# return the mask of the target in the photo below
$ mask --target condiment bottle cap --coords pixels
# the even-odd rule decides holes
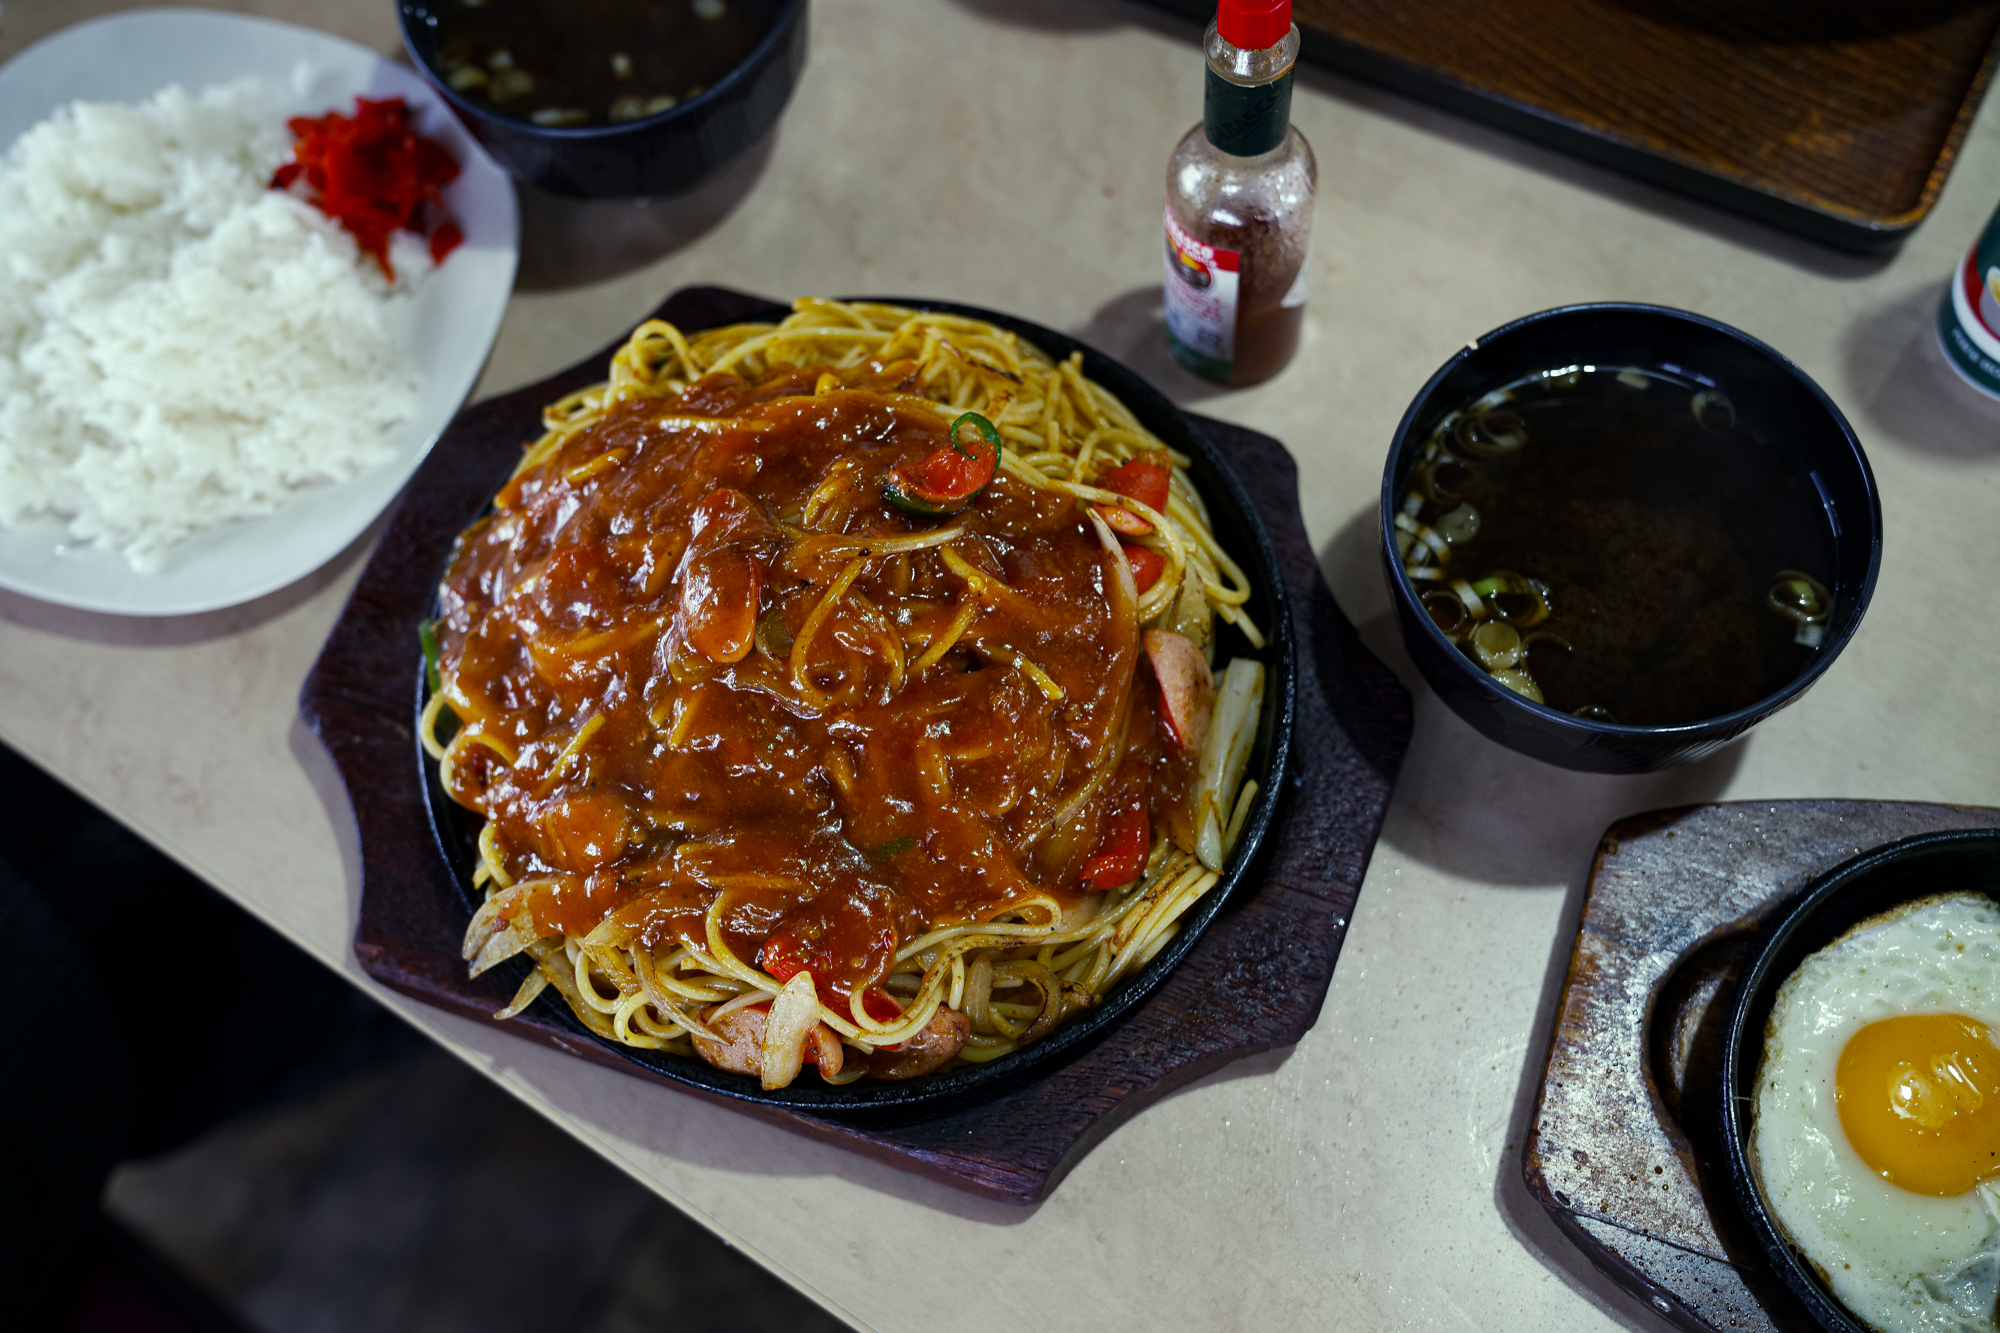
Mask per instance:
[[[1239,48],[1256,50],[1272,47],[1281,42],[1289,32],[1292,21],[1292,0],[1220,0],[1217,18],[1218,32],[1224,40]]]

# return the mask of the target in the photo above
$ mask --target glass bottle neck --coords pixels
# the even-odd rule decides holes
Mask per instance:
[[[1207,60],[1204,105],[1204,133],[1209,142],[1217,151],[1237,157],[1255,157],[1272,151],[1284,142],[1288,127],[1294,67],[1301,39],[1295,24],[1279,44],[1258,50],[1237,47],[1223,39],[1212,22],[1203,41]]]

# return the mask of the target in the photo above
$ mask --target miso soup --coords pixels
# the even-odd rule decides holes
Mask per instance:
[[[1825,505],[1807,469],[1717,389],[1657,370],[1568,366],[1527,378],[1465,404],[1442,421],[1413,472],[1396,529],[1405,567],[1436,626],[1497,681],[1556,710],[1627,725],[1674,725],[1709,719],[1754,704],[1793,680],[1817,653],[1831,609],[1833,542]]]
[[[774,23],[780,0],[436,0],[438,64],[449,87],[508,115],[545,126],[572,127],[633,121],[664,112],[704,91],[742,62]]]

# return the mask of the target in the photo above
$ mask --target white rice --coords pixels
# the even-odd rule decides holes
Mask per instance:
[[[388,456],[390,430],[415,412],[418,387],[400,364],[389,326],[390,304],[400,300],[343,229],[307,204],[266,185],[289,151],[288,100],[274,84],[248,80],[194,94],[172,86],[140,105],[77,103],[35,126],[0,160],[0,526],[47,513],[66,519],[72,537],[113,545],[140,571],[157,571],[172,544],[229,521],[270,514],[302,487],[344,479]],[[429,267],[420,242],[403,236],[392,258],[403,289]]]

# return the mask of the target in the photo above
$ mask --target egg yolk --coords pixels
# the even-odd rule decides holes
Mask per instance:
[[[1915,1193],[1944,1197],[1959,1195],[2000,1171],[2000,1053],[1986,1024],[1959,1014],[1900,1015],[1866,1025],[1849,1040],[1837,1061],[1835,1099],[1841,1125],[1852,1147],[1869,1167],[1895,1185]]]

